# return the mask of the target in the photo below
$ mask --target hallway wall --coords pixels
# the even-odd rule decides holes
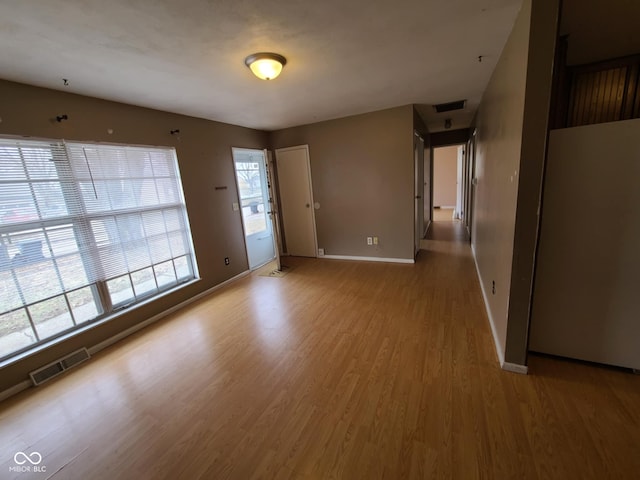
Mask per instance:
[[[526,371],[529,323],[539,220],[543,170],[545,161],[554,56],[557,34],[560,0],[537,2],[525,0],[513,30],[483,97],[476,120],[477,134],[477,193],[475,203],[473,245],[480,279],[495,340],[498,357],[504,368],[522,372]]]
[[[517,178],[519,169],[525,101],[526,80],[531,10],[531,0],[524,2],[513,29],[483,97],[476,119],[477,137],[476,162],[476,174],[477,182],[474,213],[474,232],[472,245],[500,362],[504,362],[504,354],[507,332],[507,318],[513,249],[513,243],[518,183]]]

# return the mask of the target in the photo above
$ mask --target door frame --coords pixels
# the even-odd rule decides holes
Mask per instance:
[[[467,186],[467,166],[468,140],[463,142],[447,143],[430,147],[430,159],[431,183],[429,193],[431,200],[430,211],[431,221],[433,221],[434,199],[434,187],[437,180],[434,173],[435,155],[435,151],[439,149],[453,147],[463,147],[462,161],[460,165],[458,161],[458,156],[456,156],[456,208],[453,209],[456,214],[457,205],[458,191],[460,191],[461,199],[461,205],[460,216],[451,220],[461,220],[461,222],[466,222],[465,218],[467,214],[466,209],[467,196],[468,192]],[[458,178],[461,178],[462,186],[458,182]]]
[[[424,185],[423,192],[423,214],[424,218],[423,231],[423,238],[426,238],[428,231],[431,226],[433,219],[433,207],[432,209],[433,193],[432,189],[433,181],[433,149],[431,146],[427,147],[425,146],[424,156],[423,175],[424,179],[423,180]]]
[[[279,211],[279,200],[278,195],[276,171],[274,155],[270,150],[264,149],[265,160],[266,162],[267,185],[269,196],[269,216],[271,220],[274,236],[274,246],[276,262],[276,270],[281,272],[282,268],[281,258],[282,250],[282,242],[281,221]]]
[[[306,158],[308,177],[307,181],[310,195],[310,204],[312,224],[314,245],[314,249],[315,253],[314,258],[318,258],[318,247],[317,230],[315,214],[315,202],[313,194],[312,173],[310,161],[309,145],[307,144],[293,146],[274,149],[275,162],[276,172],[278,167],[277,162],[278,152],[283,152],[295,150],[304,149],[306,153]],[[278,192],[280,192],[280,177],[277,178]],[[286,246],[286,232],[283,232],[284,246]],[[290,255],[287,247],[286,255]],[[283,226],[284,231],[284,220],[282,217]],[[281,200],[281,195],[279,195],[279,196]],[[279,214],[282,216],[282,212]]]
[[[466,155],[467,148],[467,144],[462,144],[458,146],[458,154],[456,164],[456,206],[454,212],[454,219],[460,220],[463,218],[462,213],[464,208],[463,203],[463,194],[464,186],[463,181],[464,159]]]
[[[466,183],[467,196],[465,218],[465,225],[467,229],[469,237],[469,241],[472,245],[475,238],[474,231],[474,215],[476,190],[477,186],[476,169],[476,147],[477,129],[474,129],[467,143],[466,154],[465,156],[467,160],[467,185]]]
[[[274,247],[274,257],[259,265],[251,267],[249,259],[249,255],[247,237],[242,204],[242,200],[240,196],[240,187],[236,167],[235,152],[260,152],[263,154],[264,162],[263,168],[265,173],[264,186],[261,178],[261,188],[267,187],[266,196],[267,201],[264,205],[265,210],[270,204],[269,177],[267,158],[267,151],[264,149],[241,147],[231,147],[231,157],[236,188],[236,197],[243,235],[243,241],[245,245],[245,252],[248,266],[250,271],[258,269],[275,259],[279,259],[279,253],[277,249],[276,243],[273,243],[276,234],[275,230],[276,226],[271,215],[265,211],[265,216],[270,225],[272,240]]]
[[[423,199],[424,195],[424,149],[425,141],[418,131],[414,130],[414,223],[414,259],[420,251],[420,241],[423,237],[424,223],[424,203]]]

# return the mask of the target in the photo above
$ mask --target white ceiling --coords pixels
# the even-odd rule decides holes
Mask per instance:
[[[454,129],[468,126],[512,27],[522,0],[182,0],[48,0],[39,2],[23,0],[0,0],[0,77],[9,80],[260,129],[271,130],[415,103],[432,132],[443,130],[444,118],[452,118]],[[260,51],[275,51],[289,60],[280,78],[269,82],[256,79],[244,64],[245,56]],[[467,98],[466,111],[437,115],[430,105]],[[69,86],[63,86],[63,78],[69,79]]]

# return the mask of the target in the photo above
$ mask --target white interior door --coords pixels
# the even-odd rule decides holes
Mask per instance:
[[[232,148],[239,196],[239,205],[242,215],[249,268],[254,269],[270,261],[275,258],[275,253],[272,222],[269,213],[269,197],[266,170],[266,162],[264,151],[246,149]]]
[[[312,193],[311,172],[308,145],[292,147],[275,150],[276,156],[277,173],[284,233],[284,241],[288,255],[296,256],[317,257],[317,245],[313,197]]]

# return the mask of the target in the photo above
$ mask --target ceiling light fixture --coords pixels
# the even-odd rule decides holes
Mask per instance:
[[[258,78],[265,80],[271,80],[277,77],[281,72],[286,62],[286,58],[279,54],[266,52],[251,54],[245,59],[245,63]]]

